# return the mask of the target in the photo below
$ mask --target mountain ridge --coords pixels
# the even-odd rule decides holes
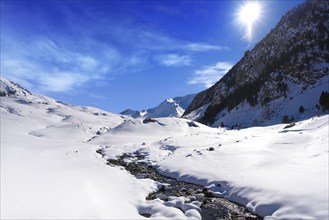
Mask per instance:
[[[197,94],[191,104],[186,110],[183,117],[193,119],[208,125],[217,126],[222,123],[232,126],[237,123],[243,126],[251,126],[261,124],[276,117],[277,122],[286,114],[279,109],[289,104],[289,99],[293,99],[297,94],[297,90],[301,93],[310,93],[320,80],[324,83],[322,91],[328,90],[325,86],[329,84],[327,78],[329,71],[329,2],[322,0],[311,1],[309,0],[293,9],[283,16],[276,26],[251,51],[246,51],[243,57],[217,83],[208,89]],[[243,119],[238,119],[234,116],[228,117],[231,112],[246,105],[250,106],[244,110],[263,109],[264,113],[257,113],[257,115],[249,115],[249,120]],[[312,104],[312,109],[308,109],[314,116],[317,112],[316,108],[321,92],[312,100],[306,100]],[[290,117],[298,112],[298,108],[291,112]],[[262,114],[268,114],[262,121]],[[306,105],[302,101],[300,105]]]
[[[161,102],[158,106],[144,110],[139,111],[135,110],[127,109],[121,112],[120,114],[133,116],[131,117],[136,118],[144,118],[148,117],[152,118],[165,117],[181,117],[186,109],[190,104],[195,95],[196,94],[189,94],[191,95],[180,96],[172,98],[168,98]]]

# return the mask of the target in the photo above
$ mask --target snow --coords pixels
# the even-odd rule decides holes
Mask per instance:
[[[196,95],[192,94],[191,95],[187,95],[182,97],[169,98],[160,103],[158,106],[146,110],[140,111],[136,111],[129,109],[126,110],[120,113],[120,114],[133,116],[131,117],[136,118],[144,118],[151,117],[149,118],[160,117],[181,117],[186,109],[191,103],[195,96]]]
[[[161,173],[178,179],[203,185],[216,196],[224,197],[244,205],[249,209],[269,219],[328,219],[328,141],[329,115],[310,118],[296,123],[294,127],[284,129],[284,124],[235,130],[228,130],[221,128],[211,128],[195,122],[196,126],[191,126],[190,120],[179,118],[158,118],[153,123],[125,116],[112,114],[95,108],[73,106],[57,102],[49,98],[27,92],[3,79],[2,84],[17,90],[16,95],[1,98],[1,219],[145,219],[141,214],[151,214],[150,219],[201,219],[199,203],[191,198],[171,197],[165,202],[159,198],[147,201],[148,194],[158,189],[162,184],[148,179],[137,179],[122,168],[105,165],[106,161],[95,151],[101,147],[107,153],[105,158],[112,158],[123,153],[138,151],[146,155],[145,162],[153,166]]]
[[[123,152],[132,152],[138,150],[145,152],[147,156],[147,162],[155,166],[161,173],[181,180],[205,185],[218,196],[221,196],[245,205],[251,210],[263,216],[271,216],[281,219],[328,219],[328,123],[329,117],[328,115],[309,119],[298,123],[292,128],[284,129],[284,124],[274,125],[266,127],[257,127],[240,130],[231,130],[203,127],[193,128],[185,127],[183,119],[158,118],[159,122],[149,128],[141,123],[130,124],[129,133],[124,129],[118,132],[119,136],[114,135],[111,130],[104,136],[100,136],[91,141],[95,144],[108,145],[107,152],[109,156],[119,155]],[[130,142],[129,140],[135,131],[140,139]],[[209,151],[209,147],[214,147],[215,151]],[[178,131],[178,127],[185,128]],[[147,144],[141,145],[142,141]]]
[[[104,161],[95,152],[96,146],[81,142],[88,138],[88,133],[82,129],[62,120],[55,112],[47,113],[46,109],[34,104],[24,105],[17,103],[15,99],[1,97],[1,219],[46,219],[51,218],[55,219],[64,218],[68,219],[127,218],[142,218],[136,211],[136,205],[141,202],[156,185],[150,180],[137,180],[127,173],[115,168],[106,166]],[[62,106],[55,111],[65,115],[73,114],[75,110],[68,107]],[[92,116],[95,120],[93,130],[101,120],[89,113],[85,113],[81,121],[89,121]],[[5,109],[10,108],[17,109],[22,116],[8,113]],[[84,113],[76,111],[75,118]],[[117,205],[125,210],[123,216]],[[122,118],[117,116],[116,120],[122,122]],[[115,125],[115,120],[111,117],[111,123]],[[108,121],[104,121],[103,125],[108,125]]]
[[[287,98],[281,97],[272,101],[266,106],[262,106],[259,104],[253,107],[249,105],[246,101],[244,101],[229,111],[225,109],[218,113],[216,120],[212,126],[219,127],[222,121],[225,127],[230,128],[236,125],[245,127],[271,125],[281,123],[284,115],[293,116],[297,121],[306,119],[314,116],[323,114],[322,110],[317,108],[316,105],[319,105],[319,99],[322,91],[329,91],[329,75],[327,75],[318,80],[313,86],[311,86],[304,90],[302,84],[296,84],[289,81],[284,81],[288,86],[289,90],[287,93]],[[197,120],[203,116],[209,104],[207,104],[193,111],[186,116],[185,117],[190,119]],[[301,113],[299,111],[300,106],[305,107],[305,112]]]
[[[137,179],[121,168],[108,166],[105,160],[95,151],[101,147],[88,142],[97,135],[98,131],[100,136],[128,120],[130,118],[110,113],[91,107],[80,107],[63,104],[52,99],[31,93],[2,78],[1,79],[1,91],[15,91],[8,97],[1,97],[1,192],[1,219],[145,219],[139,214],[143,211],[147,213],[155,212],[151,219],[186,219],[185,214],[176,208],[164,206],[162,201],[149,201],[145,199],[149,193],[157,190],[161,184],[149,179]]]
[[[127,109],[123,111],[118,114],[125,115],[129,115],[138,114],[139,112],[137,110]]]

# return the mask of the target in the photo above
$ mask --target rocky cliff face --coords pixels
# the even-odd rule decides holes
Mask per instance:
[[[251,50],[246,52],[241,60],[218,82],[213,86],[197,95],[184,113],[184,117],[195,119],[205,124],[216,126],[224,123],[232,125],[239,124],[243,126],[256,125],[271,120],[277,121],[285,115],[293,116],[298,113],[298,106],[307,106],[308,113],[315,114],[319,109],[318,104],[320,93],[324,90],[328,90],[329,60],[329,0],[309,0],[287,13],[270,33]]]

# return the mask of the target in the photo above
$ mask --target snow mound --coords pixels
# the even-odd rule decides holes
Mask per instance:
[[[197,122],[193,122],[194,125],[191,124],[191,120],[184,119],[178,118],[156,118],[148,122],[149,119],[130,119],[126,120],[121,124],[117,126],[105,133],[92,140],[92,143],[102,145],[106,145],[111,139],[111,143],[121,143],[125,142],[130,143],[139,142],[144,140],[147,141],[163,139],[172,136],[180,136],[185,135],[191,133],[200,132],[200,127],[206,131],[212,128],[210,128]]]

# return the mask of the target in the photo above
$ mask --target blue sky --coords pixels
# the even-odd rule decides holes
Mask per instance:
[[[118,0],[114,1],[104,0],[70,0],[45,1],[1,0],[1,75],[17,82],[31,90],[71,104],[96,107],[116,113],[128,108],[140,110],[155,106],[167,98],[200,92],[219,80],[223,74],[242,57],[245,51],[251,48],[269,32],[286,12],[302,2],[302,0],[292,0],[260,1],[261,9],[261,16],[253,25],[253,39],[245,39],[245,28],[237,18],[238,11],[247,1],[154,1],[148,0],[140,1]]]

